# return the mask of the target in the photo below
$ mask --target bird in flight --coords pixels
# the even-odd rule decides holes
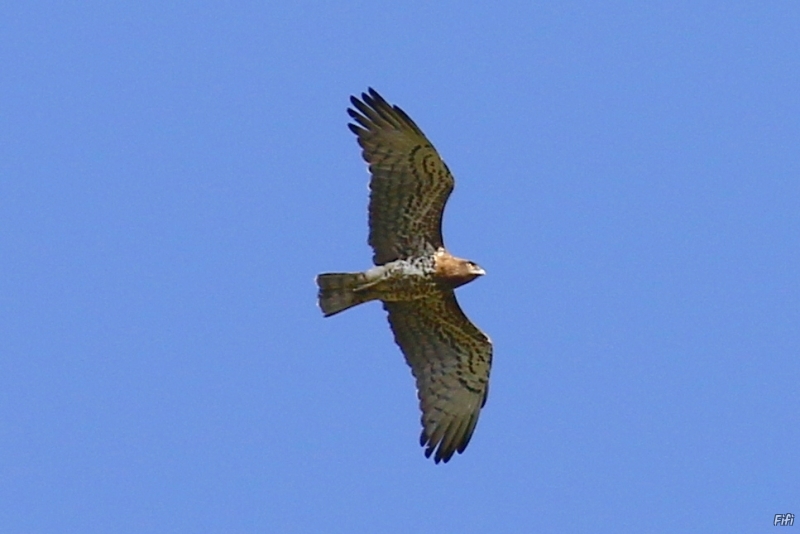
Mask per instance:
[[[374,299],[382,301],[394,336],[416,380],[422,423],[421,443],[427,457],[433,456],[436,463],[449,461],[456,451],[462,453],[468,445],[487,397],[493,346],[488,336],[469,320],[457,302],[454,290],[486,273],[474,262],[452,256],[444,246],[442,232],[443,211],[454,186],[454,178],[433,146],[420,129],[401,108],[389,104],[371,87],[361,98],[351,97],[348,112],[353,122],[347,125],[357,138],[370,171],[369,234],[368,242],[374,252],[372,269],[354,273],[325,273],[317,276],[318,302],[325,318]]]

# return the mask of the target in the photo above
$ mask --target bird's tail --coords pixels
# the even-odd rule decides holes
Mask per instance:
[[[375,298],[367,294],[369,292],[359,290],[368,282],[364,273],[325,273],[317,276],[316,281],[319,288],[318,303],[325,317],[328,317],[357,305]]]

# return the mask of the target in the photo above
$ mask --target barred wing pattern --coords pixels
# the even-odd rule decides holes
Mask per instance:
[[[454,294],[451,290],[430,298],[403,302],[384,302],[396,342],[402,350],[416,380],[422,415],[421,419],[423,428],[420,440],[421,445],[426,447],[425,456],[429,457],[435,452],[434,460],[448,462],[456,451],[460,453],[466,449],[488,395],[488,384],[492,355],[492,347],[490,339],[466,317],[457,302]]]
[[[394,260],[429,254],[443,246],[441,225],[445,204],[454,187],[453,176],[434,148],[416,124],[399,107],[390,105],[371,87],[368,93],[362,93],[362,100],[351,97],[353,108],[347,112],[356,123],[347,125],[357,136],[364,160],[368,163],[371,174],[369,214],[369,243],[374,252],[373,261],[378,266]]]

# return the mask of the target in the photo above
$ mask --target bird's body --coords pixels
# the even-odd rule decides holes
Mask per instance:
[[[486,273],[474,263],[451,255],[444,247],[441,231],[443,209],[455,183],[450,171],[414,122],[398,106],[390,106],[374,89],[360,99],[350,98],[354,108],[347,111],[357,124],[348,125],[357,136],[370,169],[369,244],[373,247],[375,267],[356,273],[326,273],[318,276],[319,304],[326,317],[371,300],[382,301],[397,343],[403,352],[417,382],[423,429],[420,441],[429,457],[435,451],[435,462],[448,461],[456,451],[463,452],[469,442],[487,395],[492,349],[490,339],[469,321],[457,303],[453,290]]]
[[[318,282],[320,289],[320,304],[326,317],[343,311],[352,306],[340,307],[327,298],[328,293],[335,293],[343,284],[359,297],[352,305],[374,300],[389,302],[413,301],[435,296],[444,291],[455,289],[481,275],[483,271],[471,262],[453,257],[443,247],[432,255],[396,260],[383,265],[373,267],[361,273],[330,273],[319,275]]]

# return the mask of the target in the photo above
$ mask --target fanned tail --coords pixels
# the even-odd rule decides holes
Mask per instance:
[[[319,288],[318,303],[325,317],[328,317],[362,303],[373,299],[365,292],[357,292],[358,288],[366,283],[367,279],[364,273],[325,273],[317,276],[316,281]]]

